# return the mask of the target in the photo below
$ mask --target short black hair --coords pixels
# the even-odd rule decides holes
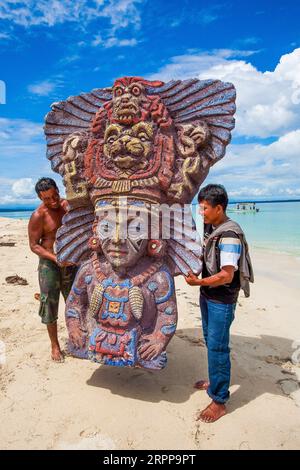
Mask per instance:
[[[224,186],[217,184],[210,184],[201,189],[198,195],[198,202],[206,201],[213,207],[215,207],[220,204],[225,212],[228,204],[228,195],[224,187]]]
[[[52,188],[57,189],[55,190],[59,191],[55,181],[51,178],[45,177],[41,177],[37,182],[35,186],[35,190],[38,196],[40,193],[41,192],[46,191]]]

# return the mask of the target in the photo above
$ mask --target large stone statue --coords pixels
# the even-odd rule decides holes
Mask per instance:
[[[51,161],[52,169],[62,175],[70,208],[57,235],[56,248],[59,261],[74,263],[80,266],[66,305],[66,319],[69,335],[69,350],[73,355],[109,365],[142,367],[161,370],[167,363],[166,347],[176,330],[177,316],[174,276],[191,271],[198,275],[201,270],[201,248],[189,206],[212,165],[223,157],[234,127],[235,91],[233,84],[210,80],[200,81],[196,79],[164,83],[135,77],[125,77],[115,81],[113,88],[98,89],[52,105],[52,110],[46,117],[47,156]]]

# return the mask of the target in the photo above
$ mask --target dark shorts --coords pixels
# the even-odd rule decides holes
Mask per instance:
[[[56,322],[58,317],[59,297],[61,292],[65,300],[66,300],[71,289],[77,270],[77,266],[60,267],[51,260],[40,258],[38,269],[40,292],[40,304],[39,313],[42,323],[49,324]]]

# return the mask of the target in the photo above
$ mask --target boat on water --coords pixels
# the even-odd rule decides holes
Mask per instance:
[[[249,213],[255,213],[259,212],[259,208],[256,207],[256,203],[254,202],[239,202],[241,203],[236,203],[234,208],[229,208],[228,211],[230,212]]]

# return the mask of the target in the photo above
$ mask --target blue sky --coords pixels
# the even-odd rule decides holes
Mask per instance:
[[[237,123],[232,142],[224,159],[213,167],[206,181],[224,183],[232,198],[283,198],[300,197],[300,31],[299,27],[300,3],[293,0],[228,1],[164,0],[132,0],[64,1],[0,0],[0,80],[6,84],[6,103],[0,105],[0,205],[31,204],[37,202],[33,189],[35,181],[42,175],[53,176],[60,183],[60,178],[52,172],[45,156],[45,142],[42,129],[44,117],[53,101],[65,99],[69,96],[111,84],[118,76],[135,75],[166,80],[174,78],[217,78],[232,82],[236,85],[238,96]],[[3,89],[0,85],[0,101],[4,102]]]

